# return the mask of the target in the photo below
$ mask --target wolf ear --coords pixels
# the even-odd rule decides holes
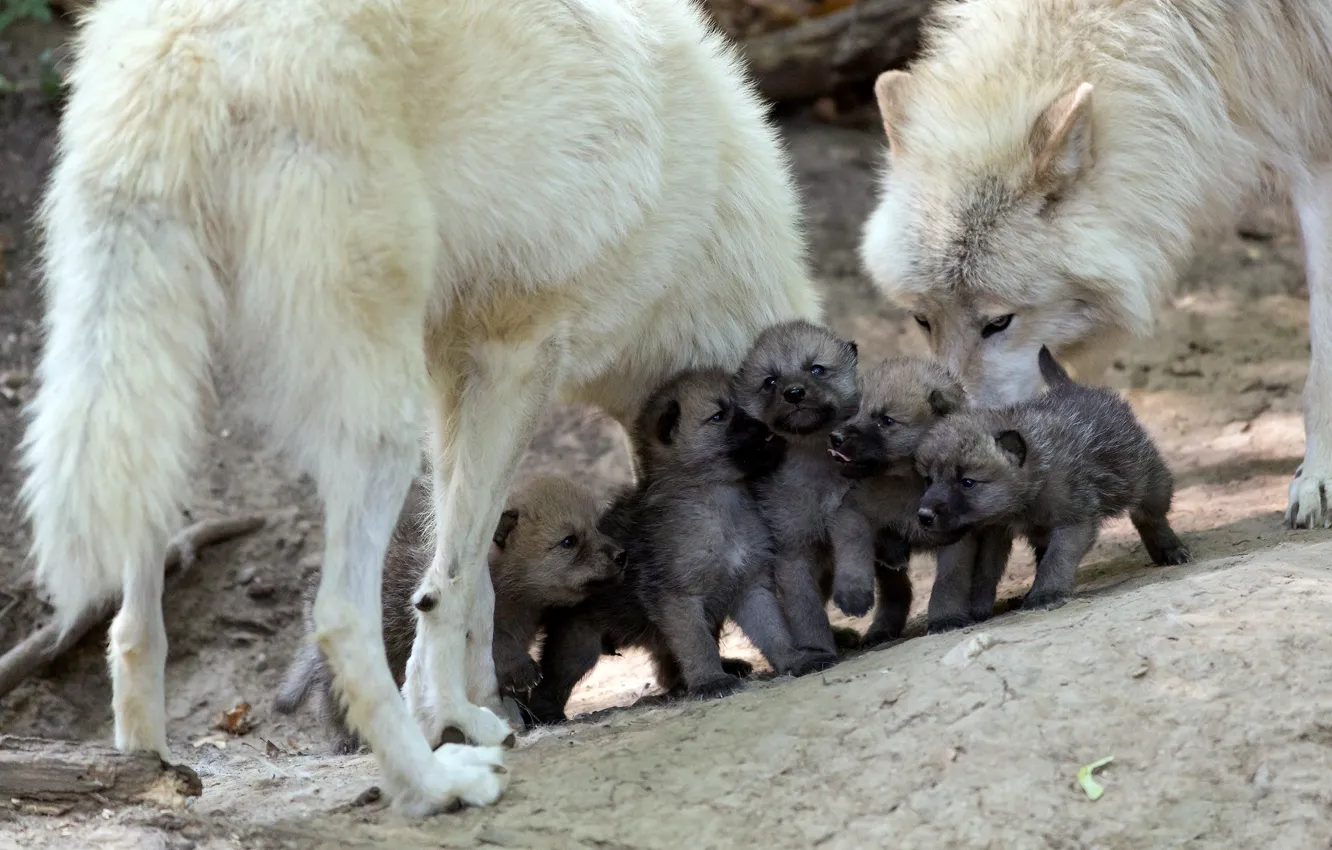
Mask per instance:
[[[1026,460],[1027,447],[1023,439],[1017,431],[1009,430],[997,435],[996,442],[1001,451],[1008,455],[1013,462],[1020,468]]]
[[[1036,120],[1029,137],[1029,145],[1033,158],[1033,186],[1052,200],[1056,199],[1072,185],[1075,180],[1091,166],[1093,158],[1090,101],[1093,85],[1085,82],[1055,99]]]
[[[907,71],[894,70],[881,73],[875,82],[874,91],[891,152],[895,154],[901,151],[901,129],[905,122],[905,106],[910,87],[911,77]]]
[[[959,388],[950,387],[945,389],[935,389],[930,392],[928,399],[932,411],[937,415],[944,416],[952,413],[961,407],[963,399],[962,393]]]
[[[681,417],[681,409],[678,401],[673,399],[668,402],[663,410],[659,415],[656,422],[656,437],[663,444],[668,445],[672,443]]]
[[[854,341],[846,341],[846,346],[853,360],[858,360],[858,344]]]
[[[496,547],[502,550],[506,547],[508,539],[518,522],[519,514],[517,510],[510,509],[504,511],[501,516],[492,540]]]

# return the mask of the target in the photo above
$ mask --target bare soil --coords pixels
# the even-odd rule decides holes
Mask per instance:
[[[1081,569],[1078,598],[1053,613],[1005,615],[962,633],[911,638],[805,679],[759,681],[728,700],[666,704],[651,699],[651,675],[638,655],[606,660],[579,688],[570,709],[584,714],[565,728],[528,733],[508,760],[512,784],[498,806],[409,823],[361,795],[378,780],[371,757],[330,757],[311,718],[276,715],[271,697],[300,637],[300,586],[319,565],[320,510],[309,482],[293,476],[227,404],[227,376],[189,513],[194,518],[273,510],[280,518],[263,533],[207,551],[196,567],[167,585],[168,711],[172,751],[204,777],[204,795],[181,808],[54,809],[0,800],[0,847],[588,847],[953,848],[1330,847],[1332,838],[1332,662],[1331,533],[1282,529],[1287,483],[1303,452],[1300,398],[1310,348],[1300,247],[1284,202],[1255,203],[1243,225],[1205,243],[1154,337],[1128,346],[1112,375],[1159,441],[1179,480],[1173,522],[1200,560],[1186,567],[1153,569],[1127,521],[1111,523]],[[40,302],[29,223],[47,170],[57,115],[35,91],[0,96],[0,504],[0,651],[17,641],[45,617],[23,560],[30,540],[14,505],[23,381],[38,354]],[[804,191],[815,263],[833,328],[858,340],[865,358],[923,348],[910,318],[877,299],[859,270],[855,248],[871,199],[881,136],[871,113],[830,124],[800,113],[782,118]],[[102,629],[0,702],[0,732],[107,742],[112,728]],[[594,411],[562,407],[550,415],[525,462],[524,475],[558,471],[605,489],[628,478],[621,435]],[[64,43],[65,26],[21,23],[0,36],[0,75],[32,80],[39,50]],[[1097,774],[1105,795],[1093,803],[1073,781],[1078,766],[1108,755],[1115,760]],[[251,702],[255,728],[240,738],[212,730],[224,711]],[[1011,566],[1000,595],[1010,600],[1031,581],[1031,557],[1022,550]],[[922,612],[933,570],[923,559],[912,568]],[[755,655],[740,636],[730,635],[733,651]]]

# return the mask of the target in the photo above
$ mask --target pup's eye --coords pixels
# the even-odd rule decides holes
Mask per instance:
[[[992,320],[983,327],[982,332],[982,338],[988,338],[1007,329],[1015,315],[1013,314],[1008,314]]]
[[[929,333],[931,329],[931,325],[927,318],[921,315],[916,315],[913,317],[916,322],[925,332]]]
[[[815,376],[820,377],[826,374],[826,370],[824,366],[816,364],[809,367],[809,372]]]
[[[763,382],[762,386],[766,389],[770,389],[776,386],[778,379],[773,376],[768,376]]]
[[[972,479],[968,478],[963,478],[960,483],[964,489],[971,489],[975,486],[976,482]]]
[[[571,549],[578,545],[578,537],[574,535],[567,536],[559,542],[558,546],[565,549]]]
[[[896,420],[885,414],[879,417],[879,424],[884,427],[888,427],[896,424]]]
[[[709,419],[710,422],[718,423],[723,421],[726,416],[726,410],[717,410]]]

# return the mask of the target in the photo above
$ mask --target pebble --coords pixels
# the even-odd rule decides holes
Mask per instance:
[[[257,567],[253,564],[247,564],[239,572],[237,580],[242,585],[248,585],[257,577]]]

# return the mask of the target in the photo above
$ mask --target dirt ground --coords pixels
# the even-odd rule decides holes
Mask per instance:
[[[1282,529],[1287,482],[1303,451],[1300,397],[1308,359],[1307,303],[1298,245],[1284,204],[1253,206],[1243,225],[1204,244],[1154,338],[1129,345],[1112,374],[1159,441],[1179,480],[1173,521],[1199,562],[1182,568],[1152,569],[1127,520],[1110,524],[1082,568],[1078,598],[1053,613],[1007,615],[958,634],[911,638],[802,680],[761,681],[724,701],[628,706],[651,691],[648,666],[636,655],[606,661],[579,689],[570,708],[584,715],[563,729],[527,734],[508,760],[512,782],[500,805],[413,823],[357,798],[378,779],[371,757],[331,757],[310,717],[287,718],[272,711],[272,694],[300,637],[299,586],[317,568],[321,544],[319,508],[308,481],[294,478],[226,404],[228,377],[189,515],[196,518],[265,510],[277,518],[260,534],[207,551],[196,568],[167,584],[168,710],[172,751],[204,777],[204,795],[182,808],[75,809],[45,816],[21,802],[0,801],[0,847],[250,848],[335,846],[569,848],[872,847],[953,848],[1330,847],[1332,843],[1332,633],[1332,584],[1325,580],[1332,533]],[[36,91],[0,96],[0,541],[0,651],[14,643],[44,617],[23,561],[29,540],[13,503],[24,378],[36,358],[40,309],[28,226],[51,153],[55,116]],[[798,115],[782,118],[806,200],[817,274],[827,292],[829,323],[858,341],[865,358],[923,346],[910,318],[878,301],[859,271],[854,247],[870,203],[880,138],[873,119],[836,126]],[[110,694],[102,630],[0,702],[0,733],[109,741]],[[533,446],[523,474],[558,471],[605,489],[628,476],[619,432],[590,410],[555,410]],[[62,43],[63,27],[26,23],[0,35],[0,75],[31,80],[40,48]],[[211,730],[221,714],[240,701],[251,702],[256,729],[237,739]],[[1098,774],[1105,796],[1091,803],[1073,781],[1078,766],[1108,755],[1115,760]],[[1012,564],[1001,593],[1010,600],[1031,582],[1031,560],[1024,550]],[[922,559],[912,567],[922,612],[932,570]],[[734,651],[754,653],[733,635]]]

